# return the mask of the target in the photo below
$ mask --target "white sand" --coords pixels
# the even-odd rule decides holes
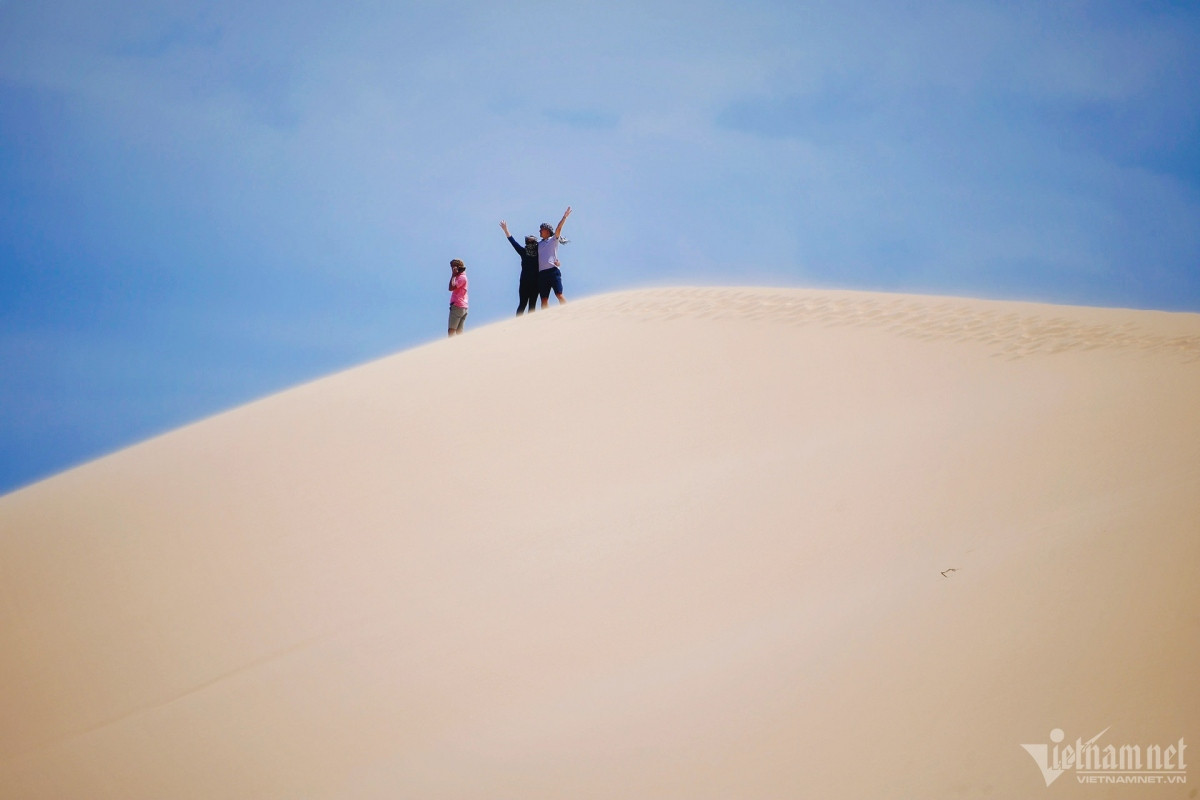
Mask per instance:
[[[1193,787],[1080,786],[1072,772],[1048,788],[1023,743],[1047,743],[1052,727],[1085,739],[1111,725],[1104,742],[1167,745],[1184,736],[1200,760],[1200,316],[844,292],[690,289],[606,295],[430,344],[206,420],[0,499],[0,798],[480,798],[1193,797]]]

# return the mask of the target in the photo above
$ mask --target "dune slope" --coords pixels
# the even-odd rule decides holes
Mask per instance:
[[[1081,785],[1072,771],[1049,788],[1024,743],[1050,743],[1050,731],[1140,745],[1200,741],[1200,589],[1200,315],[844,292],[752,289],[685,289],[605,295],[431,344],[233,410],[0,498],[0,798],[671,798],[890,797],[1189,796],[1184,786]]]

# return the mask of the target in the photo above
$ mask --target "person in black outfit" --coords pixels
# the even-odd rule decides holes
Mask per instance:
[[[516,315],[522,316],[527,306],[529,313],[535,310],[539,289],[539,268],[537,242],[537,238],[532,236],[526,236],[524,248],[518,244],[510,232],[505,221],[501,221],[500,225],[509,241],[521,258],[521,270],[519,286],[519,304]]]

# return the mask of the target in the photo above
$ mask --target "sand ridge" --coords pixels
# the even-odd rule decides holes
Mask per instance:
[[[607,295],[590,301],[586,312],[593,317],[623,316],[635,319],[671,320],[684,318],[765,320],[788,325],[857,326],[877,328],[906,337],[986,344],[996,356],[1015,358],[1032,355],[1095,350],[1164,354],[1189,364],[1200,359],[1200,333],[1193,315],[1142,311],[1136,322],[1111,309],[855,292],[702,288],[668,288]]]
[[[1051,729],[1145,744],[1198,739],[1200,488],[1200,375],[1191,356],[1200,315],[801,290],[687,288],[608,294],[474,329],[233,409],[0,498],[0,799],[530,797],[535,798],[1024,797],[1188,796],[1177,787],[1095,788],[1065,777],[1048,790],[1024,743],[1046,742]]]

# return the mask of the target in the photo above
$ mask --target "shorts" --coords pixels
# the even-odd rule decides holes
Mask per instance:
[[[547,300],[552,289],[556,295],[561,295],[563,291],[561,276],[561,270],[557,267],[553,267],[539,272],[539,290],[540,296],[543,300]]]
[[[451,306],[449,312],[448,330],[455,331],[459,333],[463,332],[465,319],[468,313],[468,309],[456,306]]]

